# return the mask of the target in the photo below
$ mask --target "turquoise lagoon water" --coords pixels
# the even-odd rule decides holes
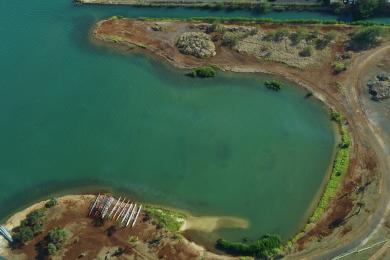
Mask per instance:
[[[188,210],[195,214],[239,217],[250,221],[249,229],[221,230],[218,235],[234,239],[245,237],[255,238],[267,232],[278,233],[287,238],[297,232],[307,216],[310,204],[322,182],[332,158],[334,135],[327,113],[320,103],[312,99],[304,99],[305,91],[294,87],[287,87],[278,93],[266,90],[262,84],[267,77],[259,75],[238,75],[224,72],[214,79],[201,80],[184,77],[185,71],[176,70],[140,54],[122,55],[92,46],[88,40],[89,29],[97,20],[116,14],[131,16],[178,17],[201,16],[253,16],[243,11],[230,12],[189,9],[157,9],[99,6],[78,6],[67,0],[42,0],[25,2],[7,1],[0,2],[0,203],[0,217],[4,218],[16,210],[36,200],[55,194],[104,190],[133,196],[140,200]],[[310,12],[269,13],[276,18],[313,18]]]

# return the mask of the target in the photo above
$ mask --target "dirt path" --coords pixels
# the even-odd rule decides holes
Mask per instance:
[[[379,192],[381,200],[378,203],[377,209],[373,215],[368,218],[364,225],[355,228],[353,232],[354,234],[353,239],[335,241],[327,245],[328,250],[320,249],[307,254],[299,255],[307,259],[330,259],[358,247],[364,246],[383,226],[390,213],[390,201],[388,200],[390,192],[390,157],[387,151],[388,143],[383,139],[378,131],[368,117],[362,104],[359,88],[362,79],[369,67],[374,65],[376,58],[382,55],[390,49],[390,43],[387,44],[360,55],[354,60],[352,65],[349,69],[350,72],[343,83],[346,87],[346,105],[350,108],[348,118],[350,118],[350,124],[356,138],[365,140],[365,145],[370,146],[374,151],[378,159],[378,166],[382,175]]]

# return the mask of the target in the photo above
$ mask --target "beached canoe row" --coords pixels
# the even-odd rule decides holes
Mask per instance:
[[[137,205],[137,203],[129,201],[131,199],[122,198],[116,199],[112,196],[108,195],[104,195],[98,194],[96,198],[91,202],[91,204],[88,215],[94,218],[109,219],[119,221],[122,226],[127,227],[134,227],[142,208],[141,204]]]

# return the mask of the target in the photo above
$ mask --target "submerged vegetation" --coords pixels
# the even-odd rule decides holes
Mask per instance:
[[[216,243],[216,248],[226,252],[233,255],[250,256],[264,258],[269,258],[277,255],[281,253],[282,244],[280,236],[271,234],[268,234],[263,236],[259,239],[250,243],[238,242],[233,242],[223,239],[218,239]]]
[[[206,78],[209,77],[215,77],[217,74],[217,69],[215,66],[211,65],[207,65],[203,66],[193,69],[193,71],[188,74],[189,76],[194,77]]]
[[[154,224],[159,228],[163,228],[169,231],[174,232],[179,231],[182,225],[184,224],[185,216],[184,214],[173,211],[166,209],[161,208],[152,206],[146,206],[144,210],[145,213],[147,218],[151,220],[153,224]]]

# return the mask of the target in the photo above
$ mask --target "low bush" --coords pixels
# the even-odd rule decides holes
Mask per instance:
[[[311,46],[309,46],[305,47],[303,50],[302,49],[299,53],[300,56],[305,57],[310,57],[312,55],[313,49]]]
[[[58,248],[52,243],[49,243],[47,246],[47,251],[49,255],[54,255],[58,252]]]
[[[271,90],[277,91],[281,90],[282,86],[283,88],[283,83],[279,81],[275,80],[266,80],[264,84],[265,87]]]
[[[47,251],[48,255],[54,255],[63,247],[67,240],[68,236],[65,230],[59,227],[56,227],[49,231],[49,232],[46,238],[45,238],[47,245]]]
[[[328,32],[324,35],[324,39],[325,39],[327,43],[329,43],[334,40],[336,39],[337,35],[336,31],[332,31],[334,30]]]
[[[377,45],[381,42],[382,38],[386,37],[388,33],[388,29],[378,26],[369,26],[371,27],[362,28],[355,31],[353,33],[350,40],[349,44],[350,48],[356,51],[358,51],[368,49],[373,47]]]
[[[209,65],[205,65],[207,66],[203,66],[196,68],[190,73],[188,75],[192,77],[199,77],[203,78],[210,77],[215,77],[217,74],[217,70],[215,66]]]
[[[271,4],[267,1],[269,0],[262,0],[257,3],[254,3],[251,8],[253,12],[263,14],[268,12],[272,10]]]
[[[216,243],[216,248],[224,251],[232,255],[251,256],[263,258],[270,258],[276,255],[280,252],[281,245],[281,238],[277,235],[265,235],[259,239],[251,243],[233,242],[223,239],[218,239]]]
[[[281,28],[276,30],[275,29],[273,36],[273,40],[276,41],[281,41],[283,38],[288,36],[289,34],[289,30],[285,28]]]
[[[54,198],[52,198],[48,201],[45,203],[45,207],[47,208],[51,208],[57,205],[58,205],[58,199],[53,197]]]
[[[225,32],[222,37],[222,44],[226,46],[232,47],[236,45],[239,41],[247,36],[245,33],[231,32]]]
[[[331,120],[332,120],[338,123],[338,124],[342,124],[344,121],[345,120],[343,115],[339,112],[336,111],[332,109],[330,113]]]
[[[31,227],[27,226],[20,226],[15,233],[13,237],[13,238],[17,243],[24,244],[33,239],[34,235],[34,233]]]
[[[299,44],[302,40],[309,38],[310,35],[308,30],[305,28],[299,28],[297,31],[291,34],[290,38],[293,44],[295,45]]]
[[[345,62],[340,61],[336,61],[332,64],[333,72],[336,74],[338,74],[346,70],[347,70],[348,64]]]
[[[43,229],[43,227],[46,221],[46,216],[45,212],[46,212],[45,208],[41,208],[43,209],[38,209],[31,212],[26,216],[26,219],[22,220],[20,226],[15,229],[15,233],[13,237],[14,237],[15,243],[24,244],[29,241],[33,239],[33,237],[41,233]]]

